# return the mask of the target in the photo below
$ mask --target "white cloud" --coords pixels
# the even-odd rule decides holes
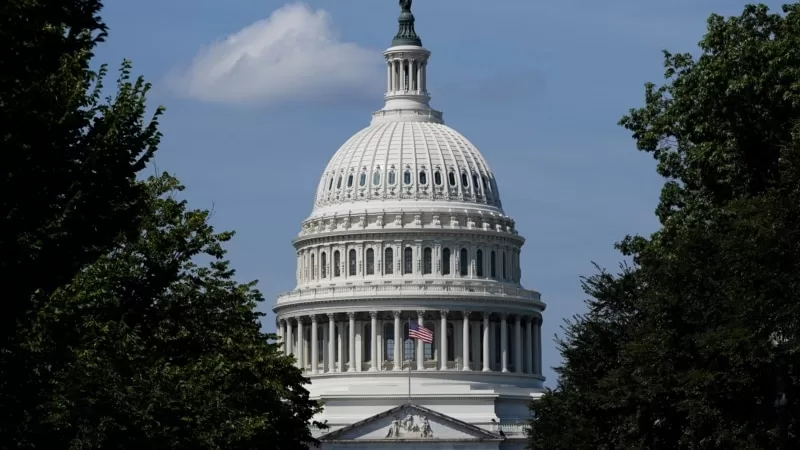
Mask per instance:
[[[381,60],[379,53],[348,42],[341,41],[327,12],[323,10],[313,10],[305,3],[286,4],[273,12],[269,18],[258,21],[200,51],[187,67],[174,73],[170,78],[170,84],[181,94],[209,102],[230,103],[256,102],[263,103],[276,103],[299,98],[306,99],[343,92],[357,92],[374,86]]]

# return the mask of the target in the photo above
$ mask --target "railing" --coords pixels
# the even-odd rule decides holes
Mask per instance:
[[[505,422],[497,424],[492,427],[492,431],[499,434],[500,430],[507,437],[522,437],[526,436],[529,425],[529,423],[522,421],[518,421],[516,422]]]
[[[409,115],[426,116],[434,118],[440,120],[442,120],[443,115],[441,111],[430,109],[395,109],[391,110],[380,110],[373,113],[373,117],[382,117],[402,115]]]
[[[293,291],[280,294],[277,301],[278,305],[291,302],[324,299],[350,298],[384,296],[398,296],[443,295],[473,296],[477,297],[486,296],[507,297],[538,302],[540,298],[539,292],[508,286],[492,286],[480,283],[473,284],[452,282],[447,284],[443,283],[423,283],[417,282],[408,284],[395,284],[336,286],[297,289]]]

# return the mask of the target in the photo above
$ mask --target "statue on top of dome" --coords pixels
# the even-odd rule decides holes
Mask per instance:
[[[412,0],[399,0],[399,4],[403,12],[410,12],[412,4]]]

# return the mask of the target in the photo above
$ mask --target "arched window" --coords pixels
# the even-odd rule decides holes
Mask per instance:
[[[502,327],[498,324],[496,324],[494,333],[495,335],[495,363],[498,367],[501,363],[502,359],[502,345],[501,338],[502,334],[501,333]]]
[[[479,185],[478,176],[477,174],[473,174],[473,187],[476,193],[480,192],[479,191]]]
[[[337,180],[337,184],[336,188],[338,189],[341,188],[342,180],[342,176],[340,175]]]
[[[441,172],[437,170],[434,174],[434,181],[436,186],[441,186],[442,182]]]
[[[476,250],[476,274],[479,278],[484,276],[483,263],[483,253],[481,249]]]
[[[349,276],[355,276],[357,272],[356,250],[352,248],[349,252],[349,262],[348,260],[349,268]]]
[[[317,364],[324,362],[324,350],[325,346],[324,335],[324,327],[321,326],[316,329],[318,330],[317,335],[317,339],[318,359]]]
[[[425,171],[423,170],[419,172],[419,184],[422,185],[426,185],[427,183],[427,175]]]
[[[437,349],[440,340],[434,331],[433,343],[424,343],[423,348],[424,360],[428,361],[433,360]],[[430,330],[435,330],[435,326],[433,322],[425,322],[424,327]]]
[[[330,180],[328,190],[331,190],[333,186],[334,178],[335,177],[331,177]]]
[[[362,336],[363,348],[362,362],[371,362],[371,324],[366,323],[363,328],[364,332]]]
[[[507,346],[508,354],[507,358],[509,371],[513,372],[515,369],[516,360],[515,362],[515,340],[513,336],[514,328],[511,321],[509,320],[507,328],[507,336],[506,338],[508,343]]]
[[[314,280],[315,278],[316,272],[315,255],[313,254],[311,254],[311,279]]]
[[[496,255],[495,251],[491,251],[490,256],[490,277],[492,278],[496,278]]]
[[[388,178],[388,184],[393,186],[394,185],[396,184],[396,174],[394,170],[395,169],[393,169],[389,171]]]
[[[449,181],[450,186],[456,186],[456,180],[455,173],[451,171],[448,175]]]
[[[449,248],[444,248],[442,251],[442,275],[449,275],[451,272],[451,252]]]
[[[347,179],[347,186],[348,188],[352,187],[353,183],[353,176],[354,175],[350,174]]]
[[[467,172],[462,172],[461,176],[462,186],[466,188],[468,185],[468,177],[466,173]]]
[[[362,172],[360,175],[359,184],[362,187],[366,185],[367,174]]]
[[[452,322],[447,322],[447,361],[455,361],[455,341],[454,326]]]
[[[381,178],[381,174],[380,170],[375,170],[375,171],[373,174],[372,184],[376,186],[379,185],[380,185]]]
[[[416,352],[415,341],[409,337],[408,322],[409,321],[405,321],[403,328],[403,354],[398,356],[401,361],[416,361]]]
[[[333,265],[334,265],[333,270],[334,277],[339,277],[340,275],[340,253],[338,250],[334,252]]]
[[[371,248],[366,250],[366,274],[369,275],[374,275],[374,250]]]
[[[404,250],[403,260],[404,274],[413,274],[413,251],[411,247],[406,247]]]
[[[410,185],[411,183],[411,172],[410,170],[407,170],[404,172],[403,181],[405,185]]]
[[[388,361],[394,361],[394,324],[385,324],[383,328],[384,343],[384,359]]]
[[[388,275],[393,274],[393,268],[394,264],[393,259],[393,248],[386,248],[384,252],[384,274]]]
[[[322,251],[320,260],[321,268],[321,278],[326,278],[327,276],[327,268],[326,253]]]
[[[426,246],[423,253],[423,274],[432,274],[432,249]]]
[[[506,272],[506,254],[504,251],[502,254],[502,276],[504,280],[507,279]]]
[[[482,177],[481,180],[482,180],[483,192],[485,193],[488,191],[486,178],[484,177]]]
[[[460,275],[463,276],[467,276],[468,274],[468,253],[466,249],[462,248],[460,251],[460,259],[459,263],[460,267]]]

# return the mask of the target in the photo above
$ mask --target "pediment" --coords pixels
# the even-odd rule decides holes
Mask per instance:
[[[501,441],[503,437],[464,422],[417,405],[406,404],[391,409],[318,438],[322,441],[390,441],[394,440],[409,441]]]

